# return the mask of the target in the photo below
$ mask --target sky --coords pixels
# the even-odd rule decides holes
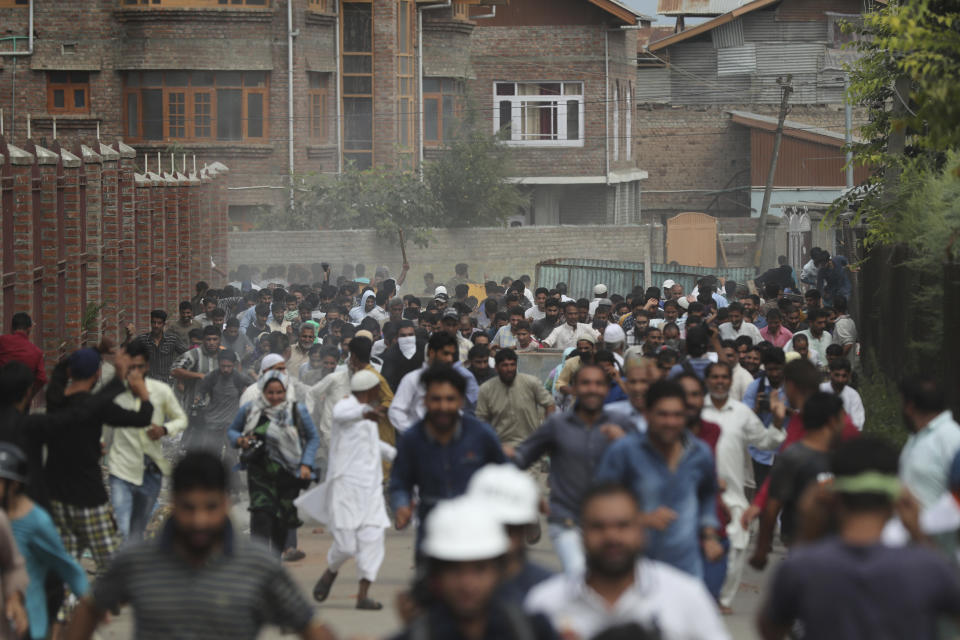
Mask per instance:
[[[625,3],[644,14],[656,17],[656,15],[658,0],[624,0]],[[663,23],[664,18],[660,17],[658,25]]]

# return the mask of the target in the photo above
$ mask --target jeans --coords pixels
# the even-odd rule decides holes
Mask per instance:
[[[725,538],[721,540],[724,552],[721,558],[713,562],[709,562],[703,556],[704,577],[703,575],[704,582],[708,590],[715,600],[719,600],[721,589],[727,576],[728,556],[730,545],[729,540]]]
[[[142,484],[138,486],[112,475],[109,476],[111,498],[118,529],[124,540],[141,540],[148,524],[161,489],[163,477],[161,473],[145,469]]]
[[[564,572],[568,575],[575,576],[584,572],[586,564],[580,528],[567,526],[557,523],[548,523],[548,534],[552,542],[555,551],[560,559]]]

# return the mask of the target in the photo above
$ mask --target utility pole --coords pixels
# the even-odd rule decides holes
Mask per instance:
[[[766,243],[767,221],[770,204],[785,120],[789,110],[788,105],[790,95],[793,91],[792,82],[792,73],[785,78],[779,76],[776,83],[781,86],[782,96],[777,127],[775,135],[768,176],[766,183],[756,236],[757,236],[754,260],[754,267],[759,268],[767,264],[766,251]]]

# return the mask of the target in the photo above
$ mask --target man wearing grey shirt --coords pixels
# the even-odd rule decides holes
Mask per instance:
[[[522,469],[528,468],[544,455],[550,454],[551,464],[549,479],[550,495],[549,534],[566,573],[576,575],[584,570],[585,564],[579,527],[579,510],[581,498],[593,482],[597,465],[610,443],[626,434],[638,432],[633,424],[626,416],[605,412],[604,401],[609,391],[609,383],[603,369],[595,365],[584,365],[574,375],[572,385],[576,401],[572,409],[551,415],[534,433],[515,449],[508,446],[504,447],[505,452]]]
[[[189,429],[185,435],[185,446],[189,449],[207,449],[219,454],[226,443],[226,430],[236,416],[240,406],[240,397],[244,390],[255,382],[252,378],[238,369],[237,356],[232,350],[221,350],[218,355],[218,369],[208,374],[199,382],[196,392],[198,397],[206,399],[206,404],[203,410],[203,420]]]

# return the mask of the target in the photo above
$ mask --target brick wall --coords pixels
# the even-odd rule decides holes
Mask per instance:
[[[222,280],[210,269],[210,256],[219,264],[226,264],[224,189],[225,172],[212,169],[200,179],[179,175],[141,175],[134,170],[134,150],[122,144],[89,146],[78,143],[72,153],[56,145],[50,150],[29,139],[16,147],[0,137],[0,215],[3,230],[12,229],[11,240],[0,243],[0,264],[4,264],[0,305],[3,331],[7,331],[14,312],[27,311],[34,321],[33,341],[44,350],[50,368],[62,354],[104,336],[119,340],[126,324],[133,323],[138,331],[147,331],[150,310],[159,306],[173,313],[179,301],[192,295],[194,282],[203,279],[216,284]],[[92,331],[81,326],[87,308],[103,304]]]
[[[684,190],[721,190],[750,185],[750,132],[748,128],[731,123],[728,110],[737,109],[777,117],[778,105],[719,105],[678,107],[646,104],[638,106],[636,150],[639,166],[650,173],[643,185],[643,209],[645,214],[668,215],[686,211],[698,211],[720,216],[749,216],[749,189],[709,194]],[[835,105],[799,105],[791,107],[789,119],[837,131],[843,131],[844,112]],[[677,191],[677,193],[658,193],[658,191]]]
[[[592,258],[626,261],[643,261],[648,241],[647,228],[643,226],[555,226],[548,227],[436,229],[429,247],[423,249],[409,245],[407,251],[411,266],[405,291],[419,293],[423,288],[423,273],[433,272],[438,282],[444,282],[454,275],[454,265],[462,261],[470,265],[470,275],[474,280],[489,279],[499,280],[504,276],[518,277],[524,273],[534,277],[536,263],[553,258]],[[231,269],[242,264],[261,266],[330,262],[335,277],[345,263],[364,263],[370,276],[378,265],[386,265],[395,277],[402,261],[398,245],[378,237],[371,229],[345,231],[285,232],[230,232],[228,236]],[[662,244],[657,242],[653,262],[662,261]]]

